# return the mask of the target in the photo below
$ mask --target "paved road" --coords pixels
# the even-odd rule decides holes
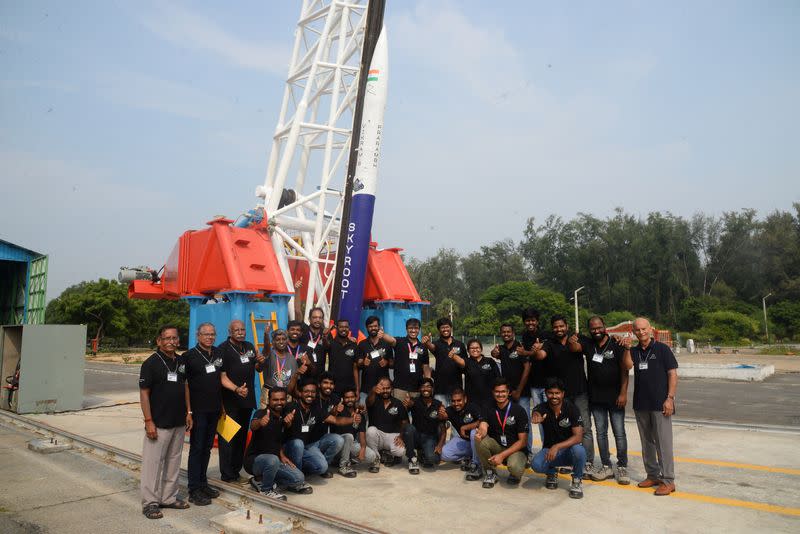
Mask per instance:
[[[743,382],[707,379],[683,378],[679,383],[677,405],[677,419],[703,420],[737,424],[790,426],[800,428],[800,373],[778,373],[761,382]],[[137,391],[139,365],[88,362],[86,369],[85,394],[99,400],[106,394]],[[632,406],[632,386],[629,395],[629,407]]]

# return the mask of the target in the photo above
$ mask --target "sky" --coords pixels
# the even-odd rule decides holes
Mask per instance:
[[[643,217],[655,210],[685,216],[753,208],[762,216],[800,201],[798,126],[800,122],[800,4],[795,1],[560,2],[518,1],[490,2],[466,0],[388,0],[385,19],[389,42],[389,88],[373,235],[382,247],[399,246],[411,257],[426,258],[443,246],[467,253],[498,239],[521,240],[528,217],[541,222],[551,214],[570,219],[580,211],[605,218],[617,207]],[[201,228],[215,215],[234,217],[256,205],[255,187],[263,183],[300,8],[300,1],[38,1],[0,0],[0,238],[50,255],[48,298],[79,281],[116,277],[120,265],[162,266],[182,231]]]

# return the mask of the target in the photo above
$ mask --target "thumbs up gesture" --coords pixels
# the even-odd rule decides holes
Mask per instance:
[[[413,400],[411,396],[407,393],[403,401],[402,402],[404,406],[406,409],[410,408],[413,404]]]
[[[287,427],[291,426],[295,416],[297,410],[295,409],[284,417],[284,423]]]
[[[547,416],[546,412],[544,415],[538,412],[534,411],[531,418],[531,422],[534,424],[539,424],[543,423]]]

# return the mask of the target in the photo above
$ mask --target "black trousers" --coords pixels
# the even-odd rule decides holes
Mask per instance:
[[[207,470],[216,431],[216,426],[221,412],[193,412],[193,426],[190,436],[190,446],[188,458],[188,488],[190,492],[207,486]]]
[[[246,438],[249,428],[249,422],[253,410],[249,408],[238,408],[235,410],[226,412],[228,417],[230,417],[238,423],[241,428],[229,443],[221,435],[218,441],[221,479],[224,481],[233,481],[238,479],[242,468],[246,444]]]

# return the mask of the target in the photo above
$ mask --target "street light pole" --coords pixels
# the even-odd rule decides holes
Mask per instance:
[[[762,298],[762,303],[763,311],[765,326],[765,333],[768,346],[770,343],[768,328],[768,321],[766,303],[766,299],[773,294],[770,292]]]
[[[578,293],[586,286],[581,286],[574,291],[574,297],[573,295],[574,303],[575,325],[575,332],[579,334],[579,326],[578,303]]]

